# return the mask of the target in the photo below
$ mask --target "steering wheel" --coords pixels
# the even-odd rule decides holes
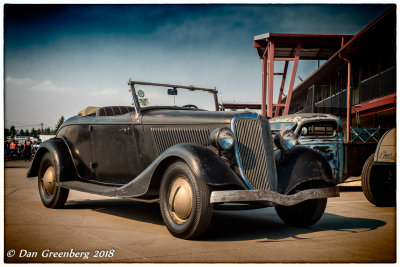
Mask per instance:
[[[188,105],[184,105],[183,108],[192,108],[197,109],[199,108],[195,105],[191,104],[186,104]]]

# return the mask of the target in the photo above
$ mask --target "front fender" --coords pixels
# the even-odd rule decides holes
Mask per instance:
[[[247,188],[243,182],[225,162],[214,152],[206,147],[195,144],[180,144],[172,147],[166,151],[162,161],[167,160],[170,158],[179,158],[185,161],[191,168],[197,177],[201,179],[209,185],[218,186],[231,184],[235,184],[245,188]]]
[[[237,185],[243,188],[248,189],[243,182],[216,153],[203,146],[195,144],[185,144],[179,144],[169,148],[158,157],[137,177],[127,184],[117,189],[116,196],[125,197],[135,197],[147,194],[158,194],[159,186],[164,172],[173,161],[180,160],[185,161],[191,168],[195,175],[209,185],[216,186],[233,185]]]
[[[335,180],[329,162],[319,153],[312,149],[302,146],[295,146],[291,151],[282,152],[279,150],[275,151],[275,156],[278,180],[278,192],[284,194],[288,194],[295,188],[304,183],[312,181],[319,181],[328,184],[334,184]]]
[[[77,175],[70,155],[69,150],[63,139],[59,138],[52,138],[43,142],[36,153],[31,165],[27,173],[27,177],[37,177],[42,157],[48,152],[51,154],[56,168],[55,167],[57,177],[59,177],[61,182],[64,181],[77,179]]]

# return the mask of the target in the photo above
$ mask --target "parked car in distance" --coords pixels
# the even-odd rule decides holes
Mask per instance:
[[[311,148],[319,152],[328,160],[333,172],[334,177],[338,183],[344,182],[349,177],[343,176],[343,164],[344,160],[343,155],[343,143],[342,124],[340,118],[334,115],[318,113],[301,113],[271,118],[270,121],[269,119],[272,135],[274,135],[282,130],[288,129],[293,130],[297,137],[298,144]]]
[[[43,204],[49,208],[59,208],[65,204],[70,190],[77,190],[107,196],[127,198],[145,202],[159,202],[163,221],[172,235],[185,239],[197,238],[208,229],[214,209],[244,209],[266,207],[274,207],[282,220],[289,225],[306,227],[317,222],[324,213],[328,197],[339,197],[338,182],[333,176],[330,164],[321,154],[312,149],[296,145],[295,135],[290,130],[277,133],[273,141],[269,123],[267,118],[251,112],[218,112],[217,90],[197,87],[129,81],[134,106],[91,107],[68,119],[61,126],[56,137],[42,143],[28,172],[27,177],[38,177],[38,189]],[[274,153],[273,142],[279,149]],[[207,111],[211,106],[216,111]]]
[[[290,129],[296,134],[299,145],[307,146],[319,152],[328,160],[333,172],[333,176],[338,183],[344,182],[351,176],[361,176],[361,183],[364,194],[371,203],[378,206],[391,206],[395,205],[396,174],[396,129],[385,132],[378,144],[375,142],[367,142],[363,143],[351,142],[343,142],[342,125],[340,118],[334,115],[317,113],[300,113],[272,118],[269,120],[272,134],[273,135],[282,130]],[[379,133],[386,129],[374,129],[375,133],[371,135],[379,136]],[[358,140],[363,140],[359,136]],[[375,152],[371,156],[371,151]]]
[[[394,206],[396,203],[396,128],[393,128],[384,134],[379,141],[375,153],[370,156],[365,163],[363,168],[361,177],[362,179],[362,187],[365,197],[373,204],[379,206]]]

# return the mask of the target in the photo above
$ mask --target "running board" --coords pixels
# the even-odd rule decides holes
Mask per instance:
[[[119,187],[113,186],[108,186],[90,183],[79,181],[66,181],[64,182],[60,182],[60,187],[66,188],[83,192],[95,194],[112,197],[116,197]]]
[[[327,188],[312,189],[304,190],[292,195],[284,195],[273,191],[267,190],[240,190],[218,191],[212,191],[210,199],[210,203],[218,203],[241,202],[262,201],[266,201],[271,202],[278,205],[290,206],[295,205],[306,200],[315,199],[320,199],[332,197],[340,197],[339,188],[335,187],[331,187]]]

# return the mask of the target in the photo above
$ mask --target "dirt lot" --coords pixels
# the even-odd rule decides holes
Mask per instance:
[[[58,210],[47,209],[42,205],[37,189],[37,178],[25,178],[28,163],[21,161],[5,163],[5,215],[4,227],[5,237],[3,261],[8,262],[121,262],[144,263],[185,262],[232,262],[243,263],[276,262],[396,262],[396,211],[394,207],[375,207],[366,200],[360,190],[347,189],[341,193],[341,197],[329,199],[326,212],[320,221],[312,227],[306,229],[287,226],[281,222],[273,208],[245,211],[215,211],[211,229],[201,240],[191,241],[180,240],[170,235],[163,224],[158,204],[145,204],[122,199],[109,198],[71,191],[66,207]]]

